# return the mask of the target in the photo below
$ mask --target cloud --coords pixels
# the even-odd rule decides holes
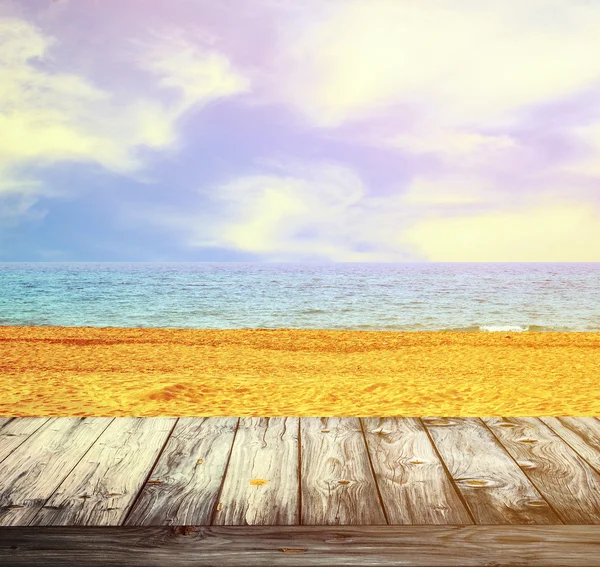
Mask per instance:
[[[406,238],[431,261],[478,262],[600,262],[600,211],[588,204],[581,203],[568,205],[540,204],[535,207],[523,210],[495,211],[470,217],[434,218],[422,221],[407,229]]]
[[[237,176],[225,183],[199,190],[198,205],[180,209],[136,212],[137,220],[165,230],[172,236],[177,233],[188,248],[201,250],[214,249],[242,252],[264,261],[408,262],[416,261],[600,261],[600,210],[588,196],[575,187],[568,191],[561,187],[539,193],[518,185],[506,193],[495,181],[474,172],[417,174],[402,187],[389,187],[376,192],[349,166],[334,162],[289,162],[262,161],[254,173]]]
[[[138,41],[133,43],[139,48],[139,63],[140,67],[160,77],[159,86],[178,90],[181,96],[175,107],[177,113],[182,113],[192,106],[208,102],[217,98],[248,92],[250,88],[249,80],[234,69],[230,61],[221,53],[205,50],[181,33],[172,32],[168,34],[155,34],[155,40],[151,43]]]
[[[491,207],[502,198],[502,194],[491,187],[489,181],[475,176],[455,175],[444,175],[440,176],[430,175],[421,175],[415,177],[402,193],[402,199],[405,204],[442,205],[486,204]]]
[[[33,211],[32,209],[37,202],[40,195],[46,193],[47,191],[39,180],[17,171],[12,170],[0,163],[0,227],[7,226],[13,226],[17,224],[24,218],[35,219],[43,218],[46,214],[45,211]]]
[[[341,4],[290,39],[282,63],[289,69],[282,83],[281,94],[319,126],[330,127],[380,114],[387,108],[437,126],[511,123],[518,111],[534,104],[557,99],[589,87],[600,79],[600,61],[588,54],[600,51],[600,4],[580,0],[530,0],[516,5],[499,0],[486,1],[432,0],[428,2],[399,2],[395,0],[376,0],[367,3],[356,0]]]
[[[517,196],[519,192],[556,191],[556,183],[564,182],[563,192],[579,191],[577,175],[595,178],[600,175],[600,131],[594,125],[573,129],[583,116],[597,114],[592,108],[600,82],[600,60],[588,56],[600,49],[600,4],[583,0],[529,0],[517,6],[500,0],[485,1],[433,0],[426,2],[399,2],[392,0],[329,2],[326,8],[314,6],[314,17],[295,26],[286,22],[272,85],[273,95],[301,113],[322,135],[350,144],[367,146],[370,152],[394,149],[410,174],[437,180],[438,187],[410,189],[406,197],[412,201],[466,200],[464,185],[477,185],[477,199],[504,205],[503,194]]]
[[[41,185],[22,179],[22,172],[25,167],[45,166],[62,161],[96,163],[114,172],[131,174],[141,170],[145,164],[141,149],[159,150],[173,147],[177,141],[176,123],[184,112],[195,104],[202,104],[246,90],[249,85],[233,70],[225,57],[217,53],[201,53],[185,44],[162,43],[152,46],[146,64],[161,86],[173,87],[180,92],[166,103],[158,96],[152,98],[145,93],[121,93],[96,86],[84,76],[58,70],[51,56],[52,46],[58,42],[22,18],[0,18],[0,101],[3,111],[0,115],[0,170],[3,174],[0,189],[4,193],[26,193],[31,197],[21,202],[35,203],[31,196]],[[149,85],[148,91],[155,91],[155,85]]]
[[[414,258],[409,245],[403,242],[402,229],[411,213],[403,210],[396,196],[384,198],[373,196],[363,182],[352,169],[335,163],[291,163],[265,165],[261,173],[239,176],[224,184],[200,191],[201,208],[195,211],[168,213],[155,211],[144,215],[143,222],[150,222],[167,230],[182,232],[188,246],[201,249],[212,248],[227,249],[250,253],[263,260],[276,261],[328,260],[337,261],[406,261]]]
[[[474,132],[455,130],[421,130],[417,129],[393,136],[386,142],[391,146],[409,153],[420,154],[433,154],[439,156],[443,160],[454,165],[458,159],[461,166],[481,166],[505,158],[515,151],[520,149],[519,145],[514,139],[507,135],[493,135]]]
[[[597,178],[600,177],[600,122],[593,122],[584,126],[579,126],[572,129],[570,134],[585,148],[582,154],[564,164],[563,170],[568,172]]]

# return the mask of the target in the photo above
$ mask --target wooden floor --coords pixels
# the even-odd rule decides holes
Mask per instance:
[[[495,418],[0,418],[0,565],[30,565],[63,565],[446,565],[600,565],[600,419],[591,417]]]

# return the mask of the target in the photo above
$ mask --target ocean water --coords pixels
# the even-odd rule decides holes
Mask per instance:
[[[422,331],[445,330],[488,331],[600,331],[600,264],[451,264],[320,264],[193,263],[0,263],[0,325],[45,325],[115,327],[349,329]]]

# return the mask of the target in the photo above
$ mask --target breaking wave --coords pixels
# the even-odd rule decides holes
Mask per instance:
[[[527,331],[531,328],[528,326],[523,327],[519,325],[481,325],[478,330],[485,332],[522,332]]]

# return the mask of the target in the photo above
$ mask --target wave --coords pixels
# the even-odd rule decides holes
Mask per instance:
[[[530,325],[526,326],[516,325],[483,325],[479,326],[479,330],[485,332],[564,332],[575,331],[576,329],[565,327],[554,327],[539,325]]]
[[[525,325],[525,327],[518,325],[480,325],[478,330],[485,332],[522,332],[529,331],[530,327]]]
[[[530,325],[526,326],[518,325],[508,325],[473,325],[465,327],[456,327],[439,329],[443,332],[568,332],[574,330],[565,327],[559,328],[537,325]]]

